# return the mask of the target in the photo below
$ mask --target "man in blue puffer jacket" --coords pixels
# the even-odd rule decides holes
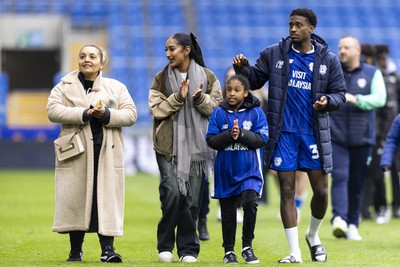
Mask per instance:
[[[280,260],[279,263],[297,263],[302,261],[298,238],[297,217],[294,199],[295,195],[295,170],[307,171],[313,191],[311,203],[311,221],[306,233],[306,239],[313,261],[327,261],[327,254],[318,235],[318,231],[326,212],[328,203],[328,173],[332,171],[332,152],[330,136],[329,112],[338,109],[341,104],[345,102],[345,86],[342,72],[338,58],[330,52],[327,45],[323,39],[313,33],[317,23],[317,17],[312,10],[305,8],[293,9],[290,15],[289,30],[290,36],[271,46],[262,51],[254,66],[250,66],[246,57],[241,54],[234,57],[233,62],[236,73],[247,76],[252,89],[260,88],[269,80],[269,93],[267,119],[270,129],[270,137],[265,150],[265,165],[277,171],[280,185],[281,199],[281,216],[286,235],[290,248],[290,255]]]
[[[334,168],[332,174],[332,183],[331,192],[333,220],[332,218],[333,235],[339,238],[343,237],[352,240],[363,240],[358,231],[361,204],[361,196],[364,180],[367,174],[368,162],[371,158],[373,146],[376,142],[375,131],[375,109],[384,106],[386,102],[386,86],[381,71],[374,66],[361,62],[361,47],[359,42],[354,36],[343,36],[339,42],[339,56],[343,70],[347,89],[346,98],[346,104],[331,116],[331,128]]]

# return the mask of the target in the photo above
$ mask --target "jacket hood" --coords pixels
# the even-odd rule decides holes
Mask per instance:
[[[251,94],[251,92],[250,91],[246,97],[245,97],[244,101],[238,110],[247,109],[254,107],[260,106],[260,102],[258,98]],[[218,105],[222,108],[228,111],[233,111],[232,107],[229,104],[226,98]]]

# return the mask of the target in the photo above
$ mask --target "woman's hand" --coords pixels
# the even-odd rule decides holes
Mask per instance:
[[[87,115],[90,117],[94,117],[98,119],[103,119],[105,112],[105,106],[100,100],[99,103],[94,107],[88,110]]]
[[[189,79],[185,79],[187,80],[183,80],[180,86],[179,94],[181,96],[179,97],[186,98],[188,92],[189,86]]]
[[[199,98],[202,92],[203,84],[202,82],[192,96],[193,100],[195,100]]]

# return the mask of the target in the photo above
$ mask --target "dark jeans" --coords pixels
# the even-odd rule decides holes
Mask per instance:
[[[199,221],[201,220],[206,221],[207,219],[207,215],[209,212],[210,197],[209,192],[209,180],[207,179],[205,179],[204,189],[202,190],[201,205],[200,203],[199,214]]]
[[[333,156],[333,164],[331,194],[333,217],[339,216],[350,224],[359,225],[359,218],[361,206],[361,199],[363,183],[367,173],[367,160],[372,152],[372,146],[368,145],[361,146],[345,147],[332,142]]]
[[[225,253],[229,251],[234,251],[236,231],[237,225],[236,214],[238,197],[237,196],[229,198],[223,198],[219,200],[221,208],[221,214],[222,222],[221,220],[223,240],[223,245]],[[252,241],[254,238],[254,233],[256,221],[258,203],[257,205],[258,194],[253,190],[245,190],[240,195],[242,203],[244,214],[244,219],[242,229],[242,248],[252,246]]]
[[[172,163],[160,154],[156,153],[156,157],[160,173],[160,177],[159,192],[161,204],[162,215],[158,223],[157,236],[158,241],[157,246],[158,252],[169,251],[173,251],[175,240],[175,229],[176,227],[176,243],[178,255],[180,257],[189,255],[197,257],[200,250],[200,244],[196,229],[196,225],[199,205],[204,178],[203,174],[189,177],[189,185],[187,197],[181,194],[178,188],[177,178],[174,176]]]

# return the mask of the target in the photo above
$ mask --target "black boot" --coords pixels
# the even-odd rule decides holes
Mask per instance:
[[[69,254],[69,256],[67,260],[68,261],[79,261],[79,262],[83,260],[83,253],[81,249],[76,250],[72,250],[72,248]]]
[[[83,259],[82,245],[83,243],[85,233],[81,231],[73,231],[69,233],[70,237],[70,241],[71,249],[67,261],[82,261]]]
[[[204,241],[205,240],[209,240],[209,233],[207,229],[206,223],[206,219],[199,219],[198,225],[199,239]]]
[[[115,248],[111,246],[106,246],[102,249],[101,260],[102,262],[115,263],[122,263],[122,256],[114,251]]]
[[[122,263],[122,259],[121,255],[115,252],[115,248],[113,247],[114,241],[114,237],[112,236],[104,236],[100,234],[98,234],[100,243],[102,248],[101,260],[102,262],[115,263]]]

